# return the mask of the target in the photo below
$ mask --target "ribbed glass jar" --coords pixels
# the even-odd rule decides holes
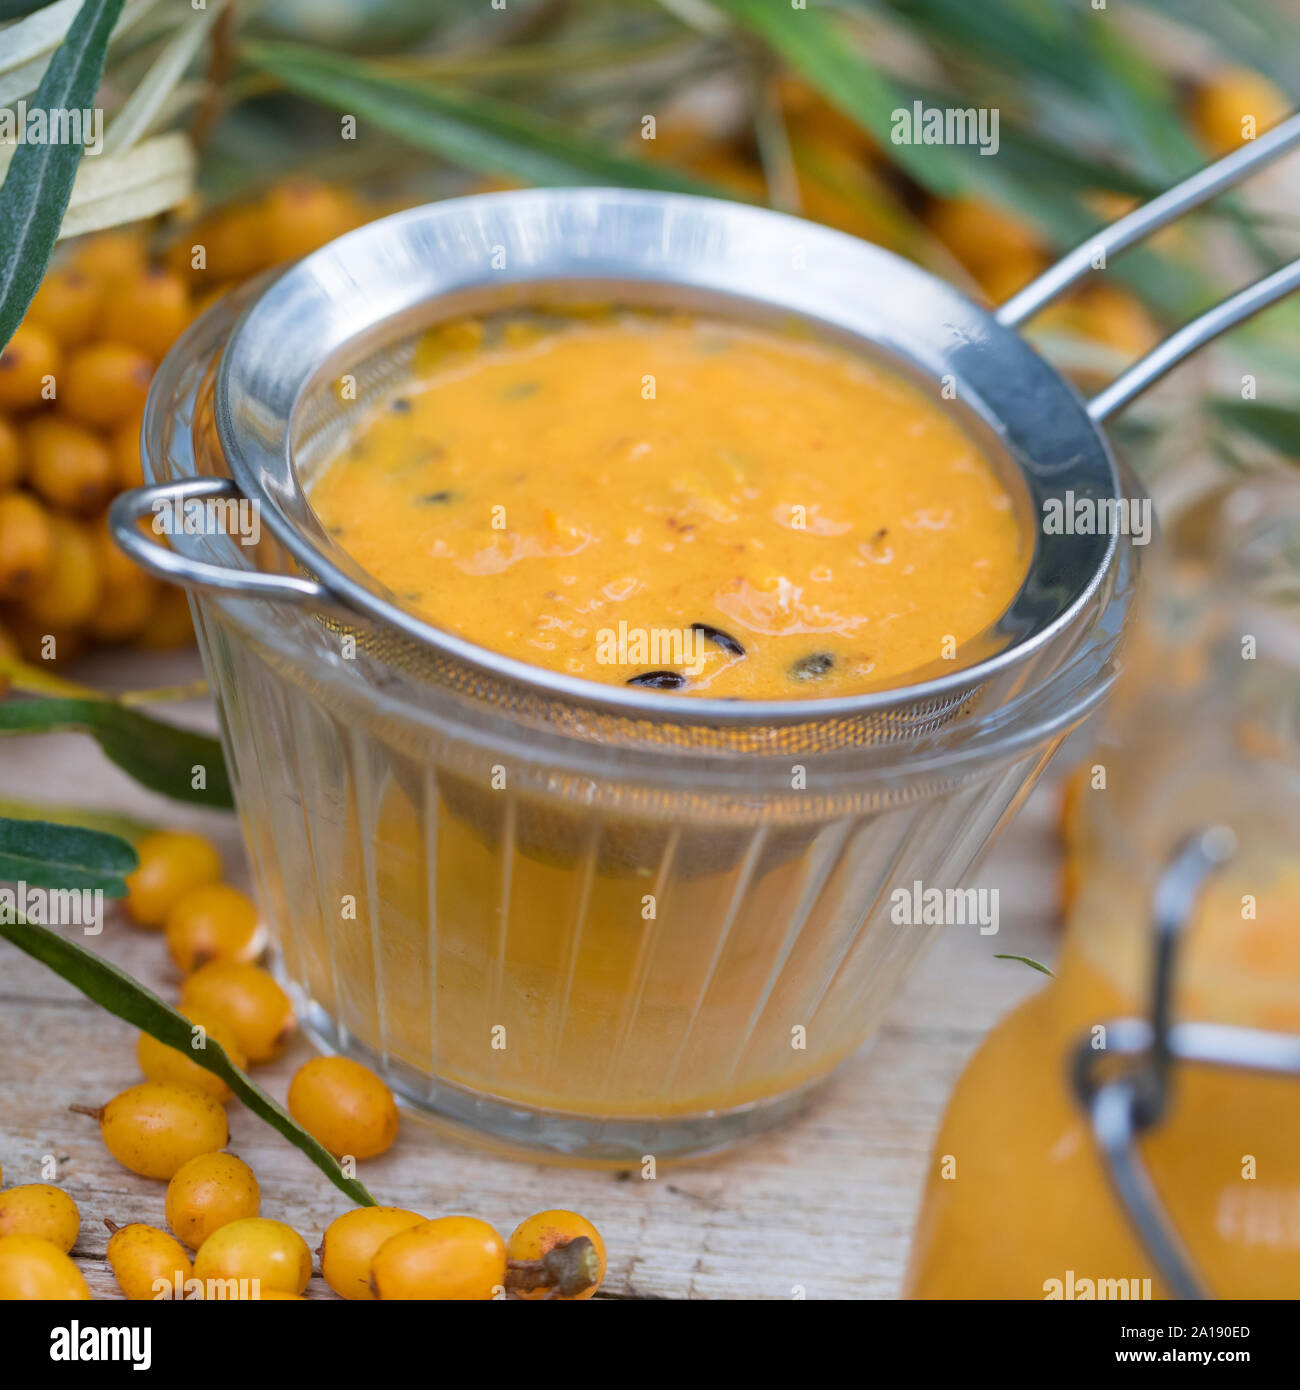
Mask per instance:
[[[1107,691],[1133,580],[1133,556],[1126,540],[1081,620],[1038,660],[959,718],[919,736],[809,753],[727,748],[611,747],[573,727],[545,730],[464,690],[430,689],[378,647],[345,654],[335,614],[197,592],[194,609],[261,901],[306,1025],[323,1043],[373,1064],[403,1097],[449,1123],[497,1143],[597,1162],[677,1156],[714,1150],[788,1114],[834,1065],[868,1038],[938,927],[895,923],[890,894],[917,882],[942,891],[960,884],[1064,736]],[[146,478],[156,483],[225,471],[204,420],[211,365],[239,310],[225,301],[194,327],[159,371],[145,421]],[[229,536],[175,536],[184,554],[237,568],[290,569],[270,540],[246,549]]]

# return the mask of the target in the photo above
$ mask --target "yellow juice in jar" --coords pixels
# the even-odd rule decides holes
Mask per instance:
[[[856,1041],[813,1007],[832,960],[829,921],[812,914],[799,935],[804,949],[764,996],[781,945],[777,937],[810,873],[799,858],[772,865],[763,880],[770,916],[718,951],[743,862],[669,882],[648,874],[599,872],[594,861],[567,862],[516,854],[504,870],[512,880],[503,899],[501,856],[447,801],[440,803],[433,845],[403,794],[392,789],[378,825],[377,934],[365,904],[336,947],[350,1015],[370,1014],[387,1035],[393,1055],[418,1067],[436,1055],[439,1077],[460,1085],[546,1108],[603,1115],[665,1115],[726,1108],[796,1088],[835,1061],[824,1040],[838,1038],[841,1051]],[[423,892],[425,855],[436,856],[436,897],[426,903]],[[791,1047],[791,1025],[816,1020],[808,1048]],[[646,895],[655,896],[655,921],[645,920]],[[376,988],[375,949],[386,988]],[[360,866],[340,866],[340,885]],[[429,1007],[428,980],[437,981],[434,1008]]]
[[[597,682],[629,684],[665,665],[684,677],[677,692],[740,699],[837,696],[898,682],[917,666],[961,662],[961,647],[999,618],[1023,579],[1029,550],[995,470],[936,403],[882,369],[837,348],[737,324],[679,316],[601,311],[571,322],[544,316],[444,325],[418,350],[413,383],[374,411],[311,486],[311,504],[340,547],[422,616],[490,649]],[[595,1116],[665,1116],[727,1110],[798,1090],[859,1043],[869,1015],[841,967],[860,918],[852,859],[833,852],[846,826],[823,828],[820,846],[794,826],[673,824],[648,813],[591,826],[540,796],[507,803],[482,779],[438,773],[436,790],[389,782],[371,824],[356,823],[347,843],[368,845],[376,869],[351,923],[309,925],[307,957],[289,965],[362,1042],[468,1090],[551,1110]],[[602,632],[701,634],[692,664],[619,649],[603,659]],[[323,902],[354,891],[365,866],[351,848],[324,866]],[[892,961],[870,984],[888,991]]]

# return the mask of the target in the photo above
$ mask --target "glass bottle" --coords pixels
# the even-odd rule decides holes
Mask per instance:
[[[1222,489],[1186,512],[1163,540],[1148,573],[1143,609],[1101,741],[1081,772],[1072,905],[1057,977],[998,1024],[971,1060],[954,1090],[932,1156],[904,1293],[923,1298],[1295,1297],[1300,1294],[1300,483],[1270,477]]]

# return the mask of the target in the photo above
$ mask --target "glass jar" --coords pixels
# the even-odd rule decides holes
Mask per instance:
[[[791,1113],[837,1062],[867,1039],[939,926],[892,921],[890,892],[919,880],[941,891],[958,886],[1064,737],[1107,693],[1133,582],[1133,555],[1124,536],[1075,627],[982,708],[909,737],[845,747],[781,746],[608,746],[583,735],[581,710],[543,730],[523,708],[492,706],[471,689],[429,688],[410,680],[399,649],[372,642],[344,652],[337,613],[309,602],[287,607],[215,589],[192,594],[199,644],[214,693],[261,906],[278,940],[281,971],[314,1037],[375,1067],[402,1097],[453,1127],[498,1145],[611,1164],[713,1151]],[[145,473],[152,484],[226,474],[210,423],[213,366],[243,305],[224,300],[195,325],[160,369],[145,415]],[[177,554],[227,570],[296,573],[269,535],[247,548],[228,535],[175,535]]]
[[[1082,771],[1073,900],[1058,978],[994,1028],[957,1083],[936,1142],[905,1288],[914,1297],[1103,1298],[1178,1296],[1294,1297],[1300,1286],[1300,863],[1300,484],[1271,477],[1220,490],[1182,516],[1153,565],[1124,678],[1109,709],[1105,735]],[[1196,891],[1188,889],[1187,862],[1207,842],[1227,862],[1201,865]]]

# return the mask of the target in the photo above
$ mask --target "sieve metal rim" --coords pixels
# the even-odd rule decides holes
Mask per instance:
[[[868,716],[953,696],[1026,661],[1079,618],[1114,559],[1116,536],[1069,533],[1045,541],[1038,528],[1026,583],[1003,619],[1029,629],[990,657],[917,683],[832,699],[735,702],[606,685],[546,670],[491,651],[430,625],[343,569],[326,554],[291,457],[293,417],[307,391],[368,334],[395,330],[424,306],[459,290],[499,284],[487,253],[509,240],[514,257],[505,282],[546,287],[565,280],[682,285],[797,314],[877,346],[903,365],[953,377],[958,396],[985,421],[1020,471],[1035,509],[1056,482],[1066,481],[1077,496],[1118,499],[1119,477],[1108,443],[1072,386],[1017,334],[943,281],[881,248],[777,212],[713,199],[621,189],[520,190],[451,200],[402,212],[352,232],[290,268],[247,307],[235,327],[216,373],[216,429],[233,478],[244,495],[260,502],[267,526],[296,562],[317,578],[321,599],[500,680],[617,715],[734,726]],[[816,269],[802,281],[772,274],[796,245]],[[872,302],[847,302],[845,284],[876,288]],[[1025,452],[1019,441],[1029,419],[1043,448]],[[437,268],[425,258],[432,247],[448,254]],[[1041,584],[1052,603],[1043,622]],[[681,250],[703,247],[694,261]]]
[[[151,510],[186,499],[187,485],[147,486],[118,495],[110,509],[110,525],[118,544],[147,571],[165,580],[228,597],[287,600],[379,624],[457,661],[474,677],[561,695],[592,713],[654,721],[658,727],[767,727],[847,716],[866,724],[878,715],[897,717],[907,703],[931,704],[951,696],[952,687],[983,689],[988,675],[1002,668],[1015,675],[1018,663],[1053,639],[1050,627],[982,662],[975,662],[937,679],[835,700],[733,703],[625,690],[550,673],[453,638],[371,593],[372,577],[362,574],[359,581],[337,571],[310,541],[305,531],[320,529],[297,484],[289,454],[293,414],[304,387],[300,372],[280,405],[278,441],[274,408],[250,419],[263,430],[261,463],[283,463],[281,497],[297,505],[304,532],[273,506],[267,513],[273,532],[300,567],[332,576],[335,589],[303,575],[235,569],[183,557],[146,539],[139,526]],[[340,249],[411,220],[457,214],[507,200],[517,209],[584,199],[645,209],[711,210],[715,222],[742,219],[755,234],[781,227],[820,248],[839,252],[849,271],[873,265],[900,279],[908,291],[900,296],[891,281],[884,287],[910,330],[935,326],[926,316],[941,305],[954,316],[941,324],[980,360],[979,351],[992,339],[1031,371],[1077,425],[1078,396],[1017,334],[1019,326],[1069,288],[1107,266],[1109,256],[1124,251],[1300,145],[1300,112],[1092,235],[990,315],[930,275],[888,253],[839,233],[765,210],[674,195],[591,189],[518,192],[456,201],[399,214],[333,243],[287,273],[240,321],[246,359],[257,353],[246,320],[264,318],[278,288],[303,282],[308,269],[325,267]],[[1084,409],[1087,427],[1076,434],[1090,457],[1099,452],[1108,473],[1107,497],[1115,497],[1115,469],[1101,425],[1177,365],[1214,338],[1300,288],[1300,258],[1230,295],[1175,331],[1090,399]],[[739,298],[751,303],[781,303],[819,324],[837,320],[844,303],[840,283],[823,275],[820,303],[793,303],[779,292],[799,282],[777,276],[736,286],[728,269],[719,279]],[[658,283],[699,283],[697,254],[711,245],[708,235],[678,247],[678,262],[664,254],[645,278]],[[240,448],[233,448],[227,377],[236,358],[222,358],[220,425],[227,463],[242,472],[255,500],[267,498],[261,479],[247,471]],[[342,314],[342,289],[356,290],[368,266],[335,264],[340,273],[309,302],[328,327],[332,292],[339,294],[334,328]],[[896,360],[917,361],[915,332],[903,333],[903,344],[851,323],[849,335],[890,348]],[[1076,612],[1097,592],[1118,549],[1113,533],[1106,554],[1077,598]],[[387,303],[410,286],[400,275],[370,286],[377,301]],[[271,367],[284,366],[288,332],[260,343]],[[206,479],[196,484],[195,493],[241,496],[235,482]],[[428,265],[408,256],[403,267],[412,280],[427,283]],[[374,303],[354,298],[353,311],[375,325]],[[1061,464],[1071,483],[1078,480],[1078,457],[1067,454]],[[993,411],[993,420],[1007,436],[1008,413]],[[526,268],[537,246],[525,240],[521,259]],[[1068,607],[1055,625],[1065,636],[1071,619]],[[962,355],[947,341],[940,360]],[[427,297],[436,300],[448,287],[434,284]],[[533,283],[549,283],[532,263]],[[596,255],[595,261],[607,275],[613,267]],[[1037,462],[1037,448],[1026,451],[1028,462]],[[623,279],[628,267],[614,260]]]

